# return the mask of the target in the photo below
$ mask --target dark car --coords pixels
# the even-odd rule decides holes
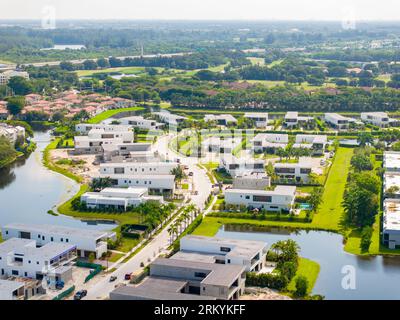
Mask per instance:
[[[124,277],[126,281],[127,280],[131,280],[131,274],[129,273],[124,275],[126,276]]]
[[[117,277],[115,276],[111,276],[110,278],[110,282],[113,282],[117,280]]]
[[[74,300],[80,300],[86,296],[87,294],[87,290],[81,290],[77,292],[76,293],[74,296]]]

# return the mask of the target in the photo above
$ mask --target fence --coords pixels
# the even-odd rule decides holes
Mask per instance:
[[[78,267],[88,268],[93,269],[87,277],[85,278],[84,283],[86,283],[96,276],[98,274],[103,270],[103,267],[101,265],[87,262],[78,261],[76,264]]]
[[[55,300],[62,300],[68,296],[75,290],[75,286],[73,284],[73,286],[66,290],[61,293],[52,299]]]

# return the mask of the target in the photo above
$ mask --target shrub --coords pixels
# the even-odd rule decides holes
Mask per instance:
[[[295,296],[299,297],[303,297],[307,295],[308,285],[308,281],[306,277],[302,276],[298,276],[295,281],[295,288],[296,286]]]
[[[368,251],[372,241],[371,238],[372,238],[373,230],[370,226],[367,226],[363,228],[361,236],[361,241],[360,246],[362,251],[366,252]]]

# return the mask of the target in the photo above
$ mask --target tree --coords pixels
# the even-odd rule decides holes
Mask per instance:
[[[308,200],[311,206],[313,211],[316,212],[322,201],[323,192],[323,188],[321,187],[315,187],[311,193]]]
[[[358,137],[358,141],[362,147],[369,143],[370,144],[374,143],[373,142],[373,137],[371,133],[369,132],[361,132]]]
[[[354,168],[356,171],[371,170],[373,169],[373,165],[368,155],[362,153],[358,153],[353,156],[351,160],[351,164]]]
[[[16,95],[22,95],[20,96],[26,95],[31,93],[33,89],[31,84],[28,80],[23,77],[16,76],[18,77],[11,77],[8,83],[8,86],[13,90]]]
[[[14,96],[16,97],[11,97],[7,99],[7,109],[11,115],[15,115],[13,116],[20,114],[25,106],[25,98],[21,96]]]
[[[94,178],[91,183],[90,186],[90,188],[94,191],[100,191],[104,189],[112,186],[112,180],[110,177],[106,177],[104,178]]]
[[[305,297],[307,294],[307,292],[309,284],[307,278],[303,276],[297,276],[295,280],[295,288],[296,286],[295,295],[297,297]]]
[[[356,184],[352,184],[346,191],[344,195],[342,204],[346,215],[347,220],[349,223],[357,225],[359,227],[363,227],[367,225],[372,225],[379,208],[378,197],[377,195],[365,189],[360,188]]]
[[[179,181],[178,182],[186,178],[186,175],[183,170],[181,166],[177,166],[177,167],[171,170],[171,174],[175,176],[175,181]]]

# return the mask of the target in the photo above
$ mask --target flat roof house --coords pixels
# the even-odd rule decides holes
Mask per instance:
[[[253,112],[251,113],[246,113],[244,114],[244,118],[250,119],[254,121],[257,128],[265,128],[268,126],[268,122],[269,118],[268,113],[257,113]]]
[[[4,123],[0,123],[0,136],[4,136],[12,145],[15,145],[19,137],[20,138],[25,139],[26,134],[25,132],[25,128],[20,126],[12,126]]]
[[[333,127],[339,130],[344,130],[349,128],[349,124],[352,123],[356,122],[355,119],[349,118],[336,113],[325,113],[325,115],[324,117],[325,121]]]
[[[384,153],[383,160],[383,167],[386,171],[387,172],[400,172],[400,152],[391,151],[387,151]]]
[[[278,176],[280,180],[288,180],[294,183],[298,183],[303,182],[307,183],[309,180],[309,176],[312,172],[313,168],[311,164],[307,163],[274,163],[274,173]]]
[[[327,144],[328,143],[328,139],[326,135],[315,135],[297,134],[296,137],[295,144],[294,142],[293,148],[303,148],[312,149],[313,156],[314,155],[323,155],[324,152]]]
[[[99,124],[80,123],[80,124],[75,125],[75,131],[81,134],[86,135],[92,130],[102,130],[105,132],[115,132],[128,131],[130,130],[130,126],[124,125],[100,124]]]
[[[132,130],[122,131],[106,131],[103,129],[91,129],[86,136],[74,136],[74,143],[75,147],[74,152],[76,154],[102,154],[107,146],[111,146],[115,149],[117,145],[126,144],[132,143],[134,138],[134,134]]]
[[[236,176],[233,180],[233,188],[236,189],[263,190],[265,190],[271,186],[271,180],[269,176],[265,173],[261,172],[254,172],[250,173],[246,173],[242,175]]]
[[[204,118],[204,121],[207,122],[214,121],[219,125],[225,126],[232,125],[237,123],[237,119],[232,116],[233,115],[227,114],[220,114],[216,115],[212,114],[206,114]]]
[[[107,162],[121,162],[128,161],[132,159],[134,155],[146,153],[150,156],[152,145],[151,143],[115,143],[111,144],[102,144],[103,152],[103,160]]]
[[[393,172],[387,171],[389,172],[385,172],[383,179],[383,188],[384,196],[387,198],[400,198],[400,172]]]
[[[165,124],[149,119],[145,119],[144,117],[140,116],[133,116],[129,117],[125,117],[117,120],[123,125],[132,126],[132,127],[147,130],[158,130],[163,128]]]
[[[110,300],[161,300],[165,299],[176,300],[195,300],[204,299],[211,300],[215,299],[222,300],[227,300],[238,299],[244,291],[245,281],[245,267],[237,265],[226,265],[211,263],[173,259],[157,258],[150,266],[150,276],[137,286],[128,286],[115,289],[110,295]]]
[[[110,177],[114,186],[121,187],[141,187],[148,188],[150,192],[161,193],[173,193],[175,189],[175,175],[146,175],[124,174],[105,174],[99,176],[103,178]]]
[[[383,207],[384,211],[383,216],[383,225],[382,229],[383,235],[383,244],[391,249],[396,249],[396,247],[400,246],[400,199],[385,199],[383,203]]]
[[[163,203],[163,196],[148,196],[148,188],[136,188],[130,187],[128,188],[106,188],[99,192],[90,192],[84,193],[81,197],[81,202],[85,203],[88,208],[111,208],[109,207],[120,209],[126,211],[130,207],[135,207],[141,204],[149,201],[153,201]]]
[[[5,71],[0,73],[0,85],[7,85],[10,79],[14,77],[21,77],[26,79],[29,80],[29,73],[24,71],[12,70],[7,70]]]
[[[286,134],[270,134],[266,133],[268,134],[258,134],[252,139],[252,143],[254,152],[274,152],[278,149],[280,148],[285,149],[289,142],[289,136]]]
[[[232,155],[228,154],[224,154],[220,159],[219,169],[223,169],[233,177],[249,173],[256,172],[265,173],[265,164],[264,160],[247,159],[243,158],[238,158]]]
[[[201,261],[203,258],[212,263],[239,265],[245,267],[246,272],[256,272],[262,270],[264,266],[268,247],[267,244],[261,241],[257,241],[230,239],[214,237],[208,237],[188,235],[184,237],[180,240],[180,251],[171,258],[187,261]]]
[[[71,244],[76,246],[79,256],[84,257],[88,257],[90,253],[95,253],[96,257],[100,258],[103,253],[107,252],[107,240],[111,238],[115,238],[115,233],[111,232],[73,228],[61,226],[27,224],[16,223],[12,224],[8,224],[2,228],[2,235],[4,239],[10,239],[15,238],[35,240],[37,246],[43,246],[49,243]]]
[[[397,125],[398,120],[390,118],[387,113],[383,112],[363,112],[365,113],[361,113],[361,119],[363,122],[371,124],[382,128],[387,127],[391,125]]]
[[[154,112],[153,114],[159,117],[160,121],[164,122],[164,123],[172,125],[176,125],[183,122],[183,121],[187,119],[188,118],[178,115],[167,112]]]
[[[100,164],[100,168],[99,171],[101,175],[125,174],[140,175],[170,175],[173,169],[178,168],[179,164],[175,162],[123,162],[121,163],[108,163]]]
[[[207,151],[205,152],[224,153],[232,153],[235,149],[237,147],[242,144],[242,138],[236,137],[238,138],[231,138],[223,139],[220,137],[212,137],[205,139],[202,143],[202,147]]]
[[[303,116],[299,116],[298,112],[287,112],[284,118],[284,119],[283,123],[284,127],[290,128],[298,126],[304,126],[315,121],[313,117]]]
[[[277,185],[273,191],[256,190],[234,189],[228,189],[224,191],[226,204],[231,205],[243,205],[249,208],[253,208],[264,209],[268,211],[291,211],[294,204],[296,192],[296,186],[281,186]]]
[[[36,241],[32,240],[15,238],[12,238],[0,244],[0,277],[6,277],[15,276],[40,280],[52,274],[57,269],[62,266],[68,265],[76,259],[76,246],[72,244],[62,243],[48,243],[38,248]],[[59,280],[64,280],[64,274],[69,276],[71,267],[69,266],[64,273],[59,275]]]

